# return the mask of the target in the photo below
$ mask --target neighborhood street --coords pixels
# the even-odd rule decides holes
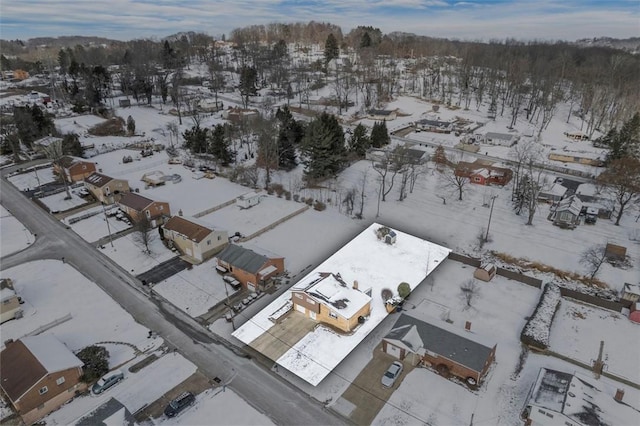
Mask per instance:
[[[138,281],[60,222],[37,206],[3,178],[1,182],[0,203],[37,236],[35,243],[25,250],[0,259],[1,270],[5,270],[21,263],[42,259],[63,259],[73,266],[107,293],[139,322],[161,336],[170,345],[175,348],[210,378],[218,377],[250,404],[269,417],[277,424],[318,424],[325,425],[346,423],[344,419],[334,414],[289,384],[260,367],[250,359],[238,356],[222,344],[218,343],[216,336],[203,329],[196,321],[173,306],[149,297]]]

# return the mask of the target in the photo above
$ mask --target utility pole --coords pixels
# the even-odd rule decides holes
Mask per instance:
[[[103,201],[102,204],[103,212],[105,216],[105,220],[107,224],[108,231],[110,244],[113,249],[114,245],[113,247],[112,235],[110,230],[110,226],[104,203]]]
[[[599,379],[602,372],[605,364],[603,360],[604,341],[600,341],[600,345],[598,358],[593,362],[593,368],[595,375],[596,379]]]
[[[228,308],[233,330],[235,331],[236,330],[234,320],[234,316],[235,316],[232,308],[230,304],[230,301],[228,291],[227,284],[223,279],[223,285],[225,289],[226,299],[226,304]]]
[[[484,240],[486,242],[488,241],[489,231],[490,226],[491,222],[493,209],[495,200],[498,196],[499,195],[495,195],[491,197],[491,202],[490,213],[488,221],[488,223]]]

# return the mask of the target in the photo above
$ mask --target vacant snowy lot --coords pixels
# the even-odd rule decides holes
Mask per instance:
[[[7,210],[2,206],[0,206],[0,257],[4,257],[21,250],[27,247],[34,242],[34,236]]]
[[[156,231],[152,229],[151,233],[152,237],[149,243],[149,252],[147,253],[144,244],[139,238],[139,232],[134,232],[117,239],[113,241],[113,246],[109,243],[105,244],[99,250],[114,261],[132,275],[137,275],[149,270],[163,262],[177,256],[178,255],[165,247]]]

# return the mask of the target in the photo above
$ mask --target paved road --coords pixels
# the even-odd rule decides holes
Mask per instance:
[[[216,336],[203,329],[196,321],[171,305],[148,297],[139,282],[116,264],[25,197],[3,178],[1,182],[0,202],[33,233],[37,235],[36,242],[24,251],[0,259],[1,268],[6,269],[24,262],[40,259],[58,259],[62,256],[79,271],[105,291],[140,323],[156,332],[194,364],[209,377],[219,377],[250,404],[269,417],[277,424],[319,424],[323,425],[342,424],[346,421],[335,415],[288,383],[260,367],[251,360],[237,355],[218,342]]]

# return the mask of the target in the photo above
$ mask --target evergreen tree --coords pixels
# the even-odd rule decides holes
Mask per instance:
[[[345,162],[345,156],[346,152],[344,134],[341,126],[335,116],[323,112],[319,117],[315,118],[307,127],[302,143],[302,151],[305,157],[303,164],[305,164],[305,177],[313,180],[320,179],[335,175],[340,170]]]
[[[636,113],[628,121],[624,122],[620,130],[613,128],[605,135],[597,139],[596,143],[610,148],[607,158],[607,163],[620,159],[629,157],[640,158],[640,113]]]
[[[370,36],[368,32],[364,32],[361,38],[360,43],[360,48],[366,48],[371,46],[372,45],[372,41]]]
[[[325,59],[325,65],[333,59],[336,59],[339,55],[339,49],[337,40],[333,34],[334,33],[330,33],[327,38],[325,44],[325,49],[324,53]]]
[[[214,155],[218,162],[224,166],[228,165],[234,161],[235,155],[230,149],[226,135],[227,133],[224,124],[218,124],[214,127],[209,144],[209,152]]]
[[[256,95],[256,89],[255,85],[258,77],[256,68],[254,67],[243,66],[240,71],[240,82],[239,87],[243,102],[244,109],[248,108],[249,96]]]
[[[206,128],[201,128],[198,126],[193,126],[190,130],[186,130],[183,134],[184,141],[186,147],[193,153],[203,153],[207,152],[208,139],[207,135],[208,131]]]
[[[371,146],[376,148],[380,148],[390,143],[390,138],[385,120],[381,122],[374,123],[371,134]]]
[[[354,130],[349,140],[349,151],[356,154],[360,157],[364,157],[368,148],[371,146],[371,141],[367,134],[367,131],[364,125],[358,124]]]
[[[127,124],[127,130],[130,136],[135,134],[136,125],[135,121],[131,115],[129,115],[127,119],[126,126]]]
[[[64,155],[70,155],[74,156],[81,157],[84,152],[84,149],[81,144],[79,138],[78,134],[74,133],[70,133],[64,135],[62,139],[62,147]]]

